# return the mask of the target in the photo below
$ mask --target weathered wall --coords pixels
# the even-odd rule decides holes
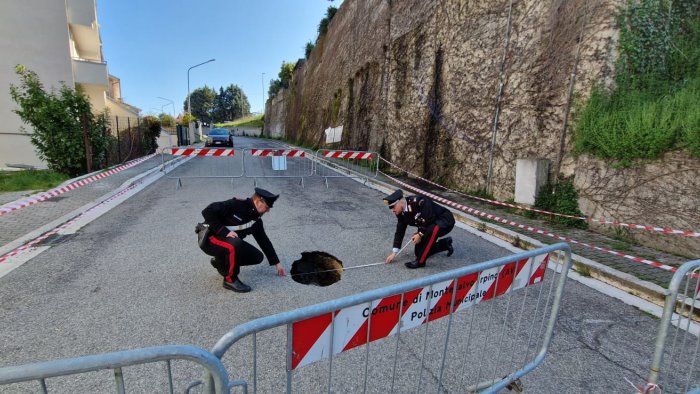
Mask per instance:
[[[670,152],[662,158],[634,168],[613,168],[605,161],[587,156],[582,156],[577,159],[575,186],[581,196],[579,202],[583,212],[595,218],[618,218],[630,223],[675,229],[700,229],[700,160],[679,152]],[[700,238],[674,235],[661,236],[650,232],[637,230],[629,232],[623,229],[606,226],[593,226],[596,230],[618,236],[631,237],[640,242],[673,253],[693,258],[700,258]]]
[[[589,166],[588,161],[579,162],[570,153],[569,113],[572,93],[579,98],[585,98],[594,82],[611,83],[617,43],[616,8],[624,4],[622,0],[346,0],[330,23],[328,33],[319,40],[309,59],[297,68],[290,87],[273,100],[271,117],[266,116],[266,129],[277,127],[288,137],[321,146],[324,140],[323,129],[343,124],[342,148],[382,151],[384,156],[400,166],[444,184],[468,191],[488,188],[497,199],[513,198],[516,160],[522,158],[549,159],[552,164],[552,176],[558,173],[566,177],[578,176],[580,166]],[[584,214],[597,216],[599,208],[584,203]],[[284,108],[284,120],[279,120],[280,108]],[[645,222],[654,223],[653,216]]]

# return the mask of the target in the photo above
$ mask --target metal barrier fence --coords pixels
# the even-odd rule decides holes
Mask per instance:
[[[523,390],[519,379],[542,363],[551,340],[567,274],[571,264],[571,251],[566,243],[554,245],[394,285],[251,321],[235,327],[217,342],[211,352],[220,359],[228,353],[235,356],[238,381],[232,387],[245,383],[243,391],[247,393],[247,382],[252,382],[253,392],[292,392],[293,387],[299,392],[367,392],[369,386],[372,392],[445,392],[475,391],[492,393],[504,388]],[[548,269],[550,253],[556,253],[563,264]],[[241,340],[249,336],[252,343]]]
[[[237,157],[234,149],[206,148],[164,148],[161,155],[163,165],[162,169],[166,178],[177,179],[177,186],[181,187],[181,178],[239,178],[244,176],[244,172],[243,159],[240,155]],[[173,169],[165,158],[170,156],[171,157],[180,156],[189,158],[189,165],[180,167]]]
[[[314,172],[313,163],[313,153],[302,149],[258,149],[254,148],[245,150],[243,155],[244,173],[246,177],[254,178],[254,184],[257,185],[257,178],[300,178],[300,184],[304,186],[304,178],[312,176]]]
[[[700,393],[700,360],[698,360],[698,352],[700,348],[700,332],[691,333],[691,320],[697,320],[700,307],[700,260],[695,260],[682,265],[674,275],[670,283],[661,320],[647,385],[644,390],[645,393],[661,392],[666,393],[684,393],[689,392]],[[672,322],[676,329],[671,328]]]
[[[205,369],[210,379],[211,388],[217,393],[228,393],[229,389],[228,376],[224,367],[220,360],[201,348],[189,345],[169,345],[80,357],[71,359],[42,362],[25,365],[0,368],[0,385],[6,385],[24,382],[36,381],[41,393],[48,393],[47,384],[47,379],[57,377],[81,374],[108,369],[113,370],[114,383],[117,393],[126,393],[127,389],[122,368],[137,365],[164,361],[169,393],[174,393],[173,375],[171,361],[176,360],[184,360],[194,362]],[[156,380],[153,376],[149,376],[148,390],[152,392],[156,386]],[[188,392],[193,388],[201,385],[202,381],[193,381],[183,391]],[[72,387],[69,391],[80,392],[88,392]],[[97,392],[93,386],[91,392]]]
[[[341,177],[356,178],[365,179],[365,183],[370,178],[376,178],[378,174],[379,160],[379,156],[376,152],[331,150],[321,149],[316,152],[316,167],[315,165],[316,174],[324,178],[328,188],[328,178]]]

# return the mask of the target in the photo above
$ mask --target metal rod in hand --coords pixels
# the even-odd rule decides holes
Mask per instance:
[[[379,263],[373,263],[362,265],[357,266],[345,267],[337,269],[318,271],[314,272],[315,274],[328,272],[339,271],[343,271],[351,269],[368,267],[371,266],[386,264],[385,262],[381,262]],[[410,244],[413,242],[410,239],[396,254],[394,257],[395,258]],[[298,274],[293,274],[289,276],[295,276],[308,274],[310,273],[300,273]]]

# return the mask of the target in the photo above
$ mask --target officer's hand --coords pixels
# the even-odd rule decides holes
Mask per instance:
[[[277,263],[275,266],[277,273],[278,276],[284,276],[286,275],[285,270],[281,263]]]
[[[385,263],[389,264],[390,263],[392,262],[396,255],[397,254],[392,252],[386,259]]]
[[[422,237],[418,232],[411,237],[411,239],[414,244],[418,244],[421,240]]]
[[[238,234],[236,232],[232,231],[230,231],[227,235],[227,237],[236,238],[238,238]]]

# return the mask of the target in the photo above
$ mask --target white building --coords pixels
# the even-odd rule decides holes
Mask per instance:
[[[31,134],[31,126],[27,125],[12,111],[17,108],[9,94],[10,84],[19,85],[19,80],[15,72],[15,66],[20,63],[37,74],[45,89],[58,88],[62,82],[71,87],[79,85],[88,97],[96,113],[109,109],[110,116],[137,117],[140,109],[122,102],[119,78],[109,75],[102,51],[102,45],[97,17],[95,0],[1,0],[0,5],[0,90],[0,164],[0,169],[19,164],[45,168],[31,144],[29,136],[21,131],[22,126]]]

